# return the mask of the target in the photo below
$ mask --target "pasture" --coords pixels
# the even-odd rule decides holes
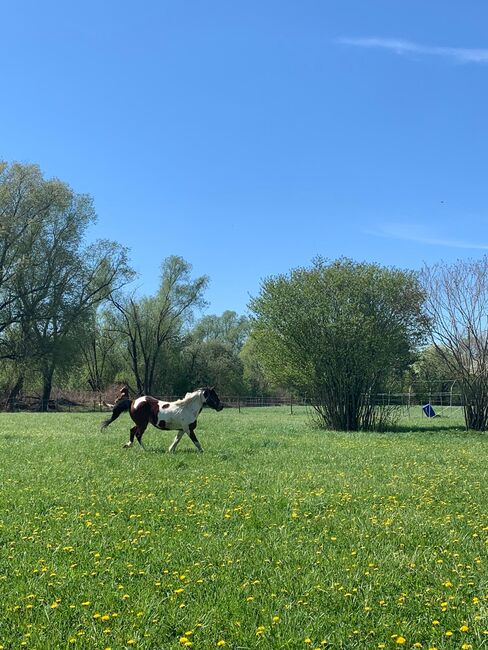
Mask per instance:
[[[129,417],[123,415],[104,433],[98,431],[103,414],[0,414],[0,649],[195,649],[417,648],[475,650],[488,647],[488,434],[466,433],[456,418],[405,419],[397,433],[325,433],[314,429],[303,410],[279,408],[206,411],[199,417],[197,434],[206,453],[199,455],[186,435],[174,456],[165,452],[175,434],[148,428],[143,439],[148,451],[121,448],[128,439]]]

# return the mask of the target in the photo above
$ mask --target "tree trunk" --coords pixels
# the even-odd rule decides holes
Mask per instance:
[[[22,373],[18,377],[16,382],[9,392],[6,403],[6,411],[15,411],[15,401],[23,387],[24,381],[24,377]]]
[[[43,371],[43,386],[40,407],[40,412],[46,412],[48,409],[49,402],[52,389],[52,383],[54,368],[48,368]]]

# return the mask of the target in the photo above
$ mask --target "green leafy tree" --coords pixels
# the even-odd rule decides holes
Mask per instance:
[[[26,314],[19,299],[19,292],[34,303],[45,291],[50,279],[42,272],[42,268],[53,264],[57,251],[55,245],[48,251],[44,249],[42,258],[37,257],[35,246],[58,204],[61,185],[57,180],[45,181],[38,166],[34,165],[8,164],[0,161],[0,359],[20,359],[24,350],[24,341],[19,331],[21,322],[25,325],[28,318],[32,318],[34,314]],[[30,275],[31,284],[27,285],[22,281],[26,274]]]
[[[403,385],[405,389],[416,395],[421,402],[425,403],[433,399],[438,401],[440,394],[444,395],[450,393],[456,383],[457,377],[453,371],[452,364],[448,365],[445,360],[446,350],[442,355],[434,345],[430,345],[421,351],[413,364],[407,371],[405,375]]]
[[[406,369],[412,360],[412,351],[421,342],[427,322],[422,312],[423,293],[413,272],[384,268],[374,264],[360,263],[345,259],[327,263],[318,257],[310,268],[298,268],[285,275],[268,278],[262,284],[260,295],[252,300],[250,306],[255,318],[253,334],[259,356],[268,376],[277,384],[307,394],[323,426],[343,430],[354,430],[381,427],[383,411],[375,407],[374,395],[382,390],[391,376]]]
[[[89,386],[92,391],[100,393],[110,384],[114,382],[119,374],[129,370],[124,367],[122,351],[123,345],[120,339],[111,329],[111,316],[108,310],[94,309],[87,324],[85,335],[80,341],[81,364],[78,373],[78,384]]]
[[[168,347],[180,345],[184,330],[192,323],[195,310],[205,305],[203,294],[209,279],[205,276],[191,279],[191,265],[179,256],[170,256],[162,262],[160,288],[155,296],[138,299],[132,297],[112,298],[115,309],[111,329],[124,338],[126,350],[126,360],[131,369],[135,385],[135,391],[139,394],[150,394],[155,391],[156,383],[164,357],[168,352]]]
[[[24,206],[15,213],[20,220],[17,247],[22,252],[21,262],[8,265],[8,291],[13,318],[5,329],[4,343],[16,342],[16,347],[10,347],[12,357],[29,362],[39,373],[42,381],[41,408],[46,409],[52,389],[54,373],[74,363],[78,355],[87,324],[94,308],[109,297],[113,291],[125,285],[132,276],[127,260],[127,251],[115,242],[103,240],[87,245],[84,241],[87,229],[96,220],[91,196],[75,193],[67,184],[57,180],[44,180],[38,167],[17,165],[12,168]],[[16,204],[11,200],[6,202],[12,212]]]
[[[203,342],[195,342],[185,347],[182,358],[186,368],[187,380],[187,390],[200,386],[215,386],[220,394],[231,395],[241,395],[244,389],[243,372],[243,363],[230,344],[216,340],[210,340]]]
[[[227,310],[221,315],[209,315],[205,316],[198,321],[193,329],[191,334],[193,339],[198,342],[205,343],[213,341],[217,341],[230,347],[233,352],[239,353],[243,346],[250,332],[250,321],[248,317],[244,316],[239,316],[235,311]]]
[[[244,394],[252,396],[264,396],[271,395],[274,391],[269,379],[266,376],[262,361],[260,359],[258,341],[251,334],[247,339],[242,348],[239,355],[243,365],[243,372]]]

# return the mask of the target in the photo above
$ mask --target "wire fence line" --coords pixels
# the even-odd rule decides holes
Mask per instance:
[[[51,399],[43,401],[38,395],[20,395],[12,399],[5,395],[0,403],[0,410],[13,412],[24,411],[83,412],[102,412],[109,411],[114,398],[103,394],[81,391],[57,391]],[[403,408],[409,414],[410,408],[423,406],[429,403],[439,415],[449,413],[464,407],[462,395],[451,391],[434,391],[420,394],[411,392],[392,392],[378,393],[370,396],[376,406],[395,407]],[[294,408],[312,406],[310,398],[304,395],[299,396],[289,394],[277,396],[258,396],[224,395],[220,397],[226,408],[233,408],[239,411],[248,408],[283,407],[293,414]],[[177,395],[163,395],[158,398],[167,401],[173,401],[182,397]]]

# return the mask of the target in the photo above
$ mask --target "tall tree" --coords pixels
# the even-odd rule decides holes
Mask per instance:
[[[486,430],[488,426],[488,255],[478,260],[457,261],[453,264],[440,263],[423,269],[422,278],[426,296],[426,311],[430,321],[430,333],[431,341],[440,357],[449,369],[453,379],[457,379],[463,396],[465,420],[467,428],[478,430]]]
[[[22,352],[22,337],[9,331],[12,325],[19,325],[21,320],[26,321],[19,298],[19,288],[32,300],[45,290],[49,281],[40,270],[40,266],[50,261],[43,257],[39,258],[33,252],[32,247],[41,235],[44,225],[58,202],[60,184],[57,180],[45,181],[38,166],[34,165],[8,164],[0,161],[0,358],[18,359]],[[37,269],[38,273],[31,273],[31,284],[22,287],[21,277],[29,270]]]
[[[79,341],[84,336],[86,324],[94,307],[108,298],[113,291],[125,285],[132,276],[127,260],[127,251],[115,242],[101,240],[86,246],[84,239],[87,229],[96,220],[91,197],[75,193],[67,184],[57,180],[45,180],[37,167],[16,166],[14,170],[19,177],[29,179],[28,188],[22,195],[25,206],[35,205],[43,207],[24,211],[24,225],[19,236],[19,245],[23,255],[21,263],[13,265],[8,284],[13,315],[9,328],[19,331],[17,337],[10,336],[10,340],[20,340],[42,377],[41,406],[45,409],[49,400],[55,370],[73,361],[79,350]]]
[[[118,372],[121,368],[120,359],[120,341],[110,329],[110,318],[108,312],[101,312],[95,309],[90,317],[85,336],[80,343],[80,350],[83,361],[84,378],[93,392],[101,393],[109,382],[113,382]]]
[[[421,341],[426,321],[422,313],[423,293],[413,272],[384,268],[374,264],[358,263],[344,258],[328,264],[318,257],[310,268],[298,268],[285,275],[268,278],[263,282],[260,295],[250,302],[255,318],[253,336],[257,342],[259,355],[268,374],[279,385],[307,393],[323,425],[334,429],[353,430],[381,427],[384,412],[375,408],[373,396],[382,389],[393,373],[403,371],[412,360],[412,350]]]
[[[213,341],[217,341],[230,347],[234,353],[238,354],[242,348],[250,332],[250,321],[248,317],[241,315],[240,317],[235,311],[227,310],[220,315],[206,315],[198,321],[192,331],[192,337],[196,342],[207,343]]]
[[[203,294],[209,280],[206,276],[191,279],[191,265],[179,256],[170,256],[162,262],[160,288],[155,296],[137,299],[133,296],[112,299],[115,309],[112,330],[124,337],[129,362],[135,382],[135,389],[138,394],[150,394],[154,391],[158,365],[162,360],[165,347],[179,341],[185,326],[192,322],[195,309],[203,307],[205,303]]]

